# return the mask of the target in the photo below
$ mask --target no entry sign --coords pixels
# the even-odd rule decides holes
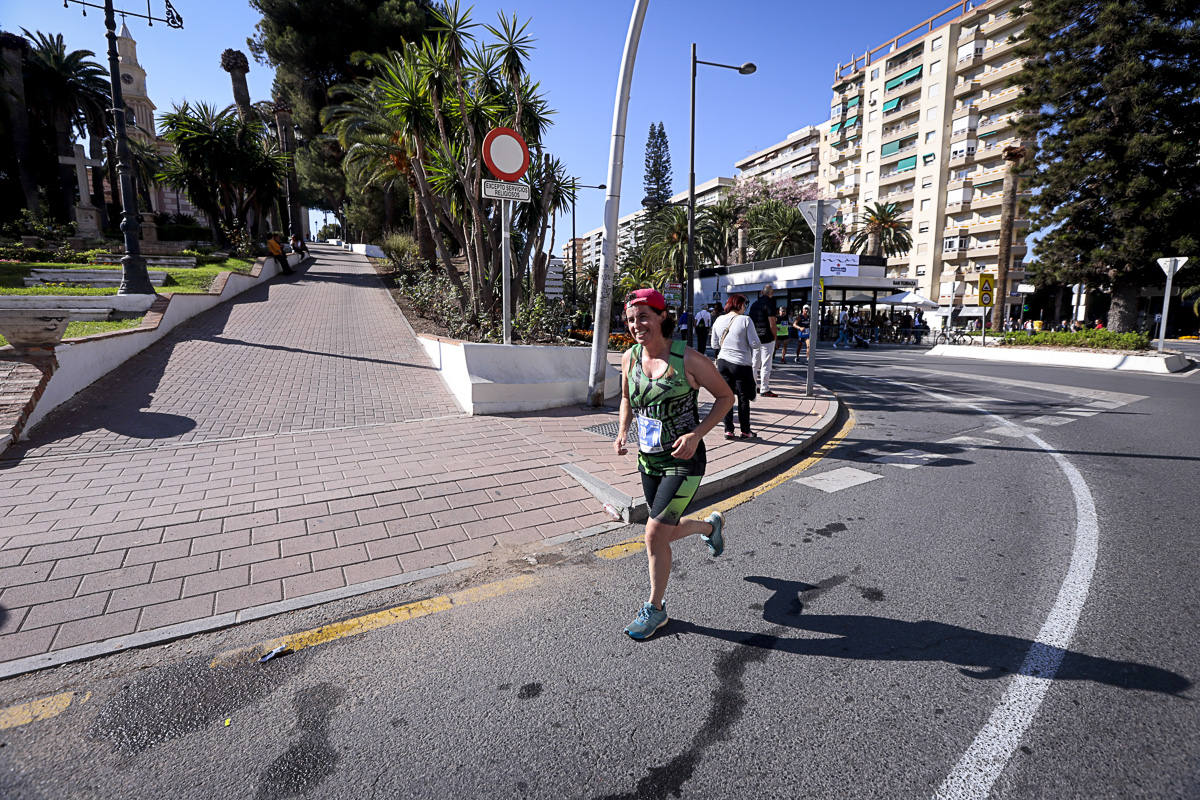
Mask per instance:
[[[504,181],[518,181],[528,169],[530,159],[527,144],[518,132],[509,128],[497,127],[488,132],[483,141],[482,156],[489,171],[497,178]]]

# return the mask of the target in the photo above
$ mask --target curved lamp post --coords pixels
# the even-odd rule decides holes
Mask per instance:
[[[696,85],[697,65],[701,64],[734,70],[743,75],[753,74],[756,70],[756,65],[750,61],[739,66],[724,64],[696,59],[696,43],[691,43],[690,81],[690,117],[689,140],[689,186],[687,207],[688,221],[687,259],[686,270],[686,300],[685,307],[690,321],[694,316],[694,277],[695,265],[694,242],[695,220],[695,135]]]
[[[113,0],[104,0],[102,5],[82,0],[62,0],[65,8],[71,3],[84,7],[84,16],[88,7],[104,10],[107,33],[109,65],[113,114],[118,176],[122,209],[122,220],[120,226],[124,239],[125,253],[121,261],[123,274],[118,294],[154,294],[155,290],[150,281],[140,247],[140,225],[126,125],[126,109],[122,93],[115,18],[117,13],[147,20],[152,27],[154,21],[162,22],[173,28],[183,28],[183,20],[169,0],[164,0],[165,8],[163,18],[151,16],[148,2],[146,13],[114,9]]]

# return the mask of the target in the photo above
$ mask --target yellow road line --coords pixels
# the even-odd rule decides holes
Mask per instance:
[[[531,575],[520,575],[514,577],[444,595],[410,603],[377,612],[266,641],[249,647],[230,650],[216,656],[210,664],[210,668],[232,665],[244,661],[247,656],[264,654],[282,646],[293,652],[302,649],[357,635],[453,608],[512,593],[535,584],[536,578]]]
[[[726,512],[794,478],[826,457],[853,429],[856,423],[853,411],[849,411],[848,418],[835,435],[828,440],[811,455],[784,472],[762,483],[699,510],[689,515],[702,518],[715,511]],[[611,560],[620,559],[643,551],[645,547],[643,538],[631,538],[593,552],[598,557]]]
[[[78,693],[69,691],[55,695],[0,709],[0,731],[24,725],[33,722],[51,718],[60,714],[68,708]],[[89,692],[84,694],[79,698],[79,703],[86,702],[90,696]]]

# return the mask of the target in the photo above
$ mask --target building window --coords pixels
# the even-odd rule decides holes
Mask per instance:
[[[937,119],[937,115],[940,109],[936,108],[931,108],[926,111],[926,121],[932,121]]]
[[[867,171],[864,175],[864,182],[873,182],[875,174],[874,171]]]
[[[876,120],[878,116],[878,110],[872,110],[868,112],[867,121],[872,122]]]
[[[932,83],[928,88],[927,93],[927,97],[931,98],[937,96],[940,92],[940,82]]]
[[[926,176],[922,179],[921,188],[930,188],[932,185],[932,180],[933,182],[932,176]]]
[[[930,71],[931,73],[939,69],[942,63],[942,60],[935,60],[930,66]]]
[[[926,275],[926,268],[922,266],[916,267],[916,275],[919,277]]]
[[[877,79],[879,77],[880,69],[877,67],[871,71],[870,75],[870,79],[873,80]]]
[[[923,255],[927,253],[928,243],[918,243],[916,251],[917,255]]]
[[[941,49],[943,45],[943,36],[938,36],[933,39],[931,43],[931,51],[935,51]]]
[[[928,165],[936,160],[936,155],[932,153],[923,155],[923,164]],[[972,150],[973,153],[973,147]]]
[[[925,142],[927,143],[933,140],[936,134],[936,131],[930,131],[925,134]]]
[[[873,162],[874,155],[874,151],[872,150],[867,152],[866,159],[867,163]]]
[[[920,201],[920,210],[925,212],[928,208],[930,203],[930,198],[925,198]]]
[[[929,222],[923,222],[919,224],[918,233],[927,233],[929,230]]]

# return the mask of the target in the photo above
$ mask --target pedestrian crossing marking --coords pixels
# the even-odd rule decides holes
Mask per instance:
[[[841,467],[827,472],[796,479],[794,482],[803,484],[827,493],[831,493],[879,479],[881,475],[850,467]]]
[[[965,435],[948,438],[940,441],[939,444],[960,445],[969,448],[984,446],[995,446],[999,444],[997,440],[988,438]]]
[[[999,426],[983,431],[983,433],[1013,438],[1022,438],[1031,433],[1036,433],[1036,430],[1028,429],[1013,425],[1015,426]]]
[[[872,462],[907,469],[913,469],[925,465],[931,461],[937,460],[944,457],[937,454],[932,454],[913,449],[903,451],[883,454]]]
[[[1043,415],[1027,420],[1028,423],[1035,425],[1055,426],[1067,424],[1076,420],[1072,417],[1053,415]]]

